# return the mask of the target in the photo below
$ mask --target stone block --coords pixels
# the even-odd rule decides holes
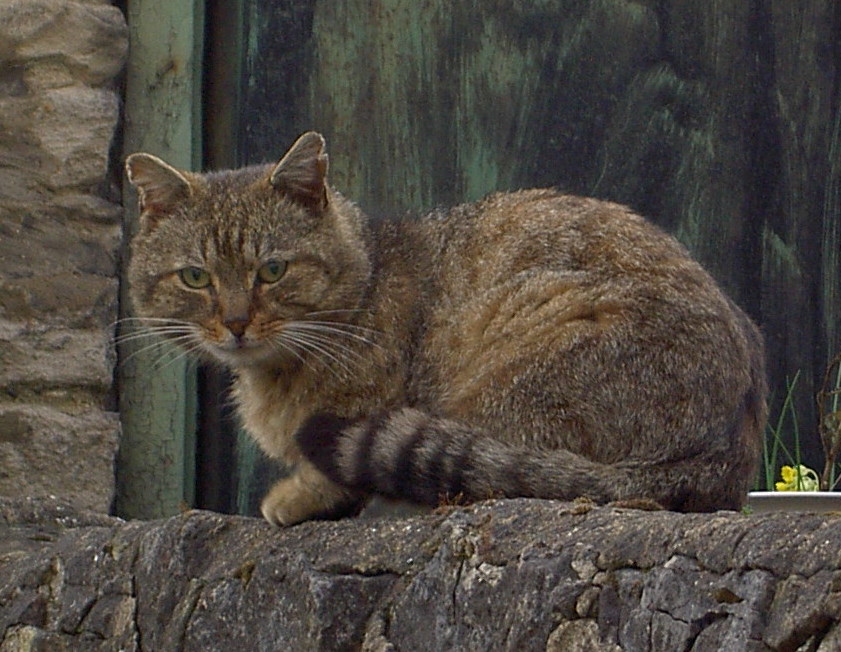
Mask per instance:
[[[104,394],[110,390],[113,375],[114,353],[110,328],[93,328],[88,330],[59,328],[15,328],[14,324],[0,323],[0,387],[6,393],[16,398],[29,392],[34,393],[51,392],[54,398],[49,402],[55,402],[61,396],[80,388],[86,391]]]
[[[81,508],[108,512],[114,495],[113,462],[115,456],[119,429],[119,420],[117,414],[94,408],[83,409],[74,415],[42,404],[0,404],[0,495],[13,496],[57,496]]]
[[[119,73],[125,61],[127,50],[127,28],[121,12],[109,3],[57,2],[50,0],[6,0],[0,8],[0,42],[6,45],[0,49],[0,61],[26,62],[26,84],[32,87],[57,88],[73,82],[96,86],[107,83]]]
[[[0,199],[0,272],[0,320],[25,322],[30,330],[38,330],[40,326],[66,326],[107,329],[116,319],[118,274],[117,253],[120,242],[119,225],[79,219],[72,221],[61,215],[37,214],[22,215],[5,212]],[[0,340],[5,329],[0,329]]]
[[[107,175],[108,153],[119,113],[119,103],[115,93],[109,90],[92,88],[85,86],[71,86],[44,91],[32,116],[37,130],[35,136],[40,148],[46,156],[47,167],[41,171],[46,185],[54,189],[95,186]]]

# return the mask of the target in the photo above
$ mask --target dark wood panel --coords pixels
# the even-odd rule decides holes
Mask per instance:
[[[372,214],[399,213],[475,199],[493,190],[547,185],[630,204],[678,236],[765,329],[776,402],[781,401],[785,379],[801,370],[798,410],[810,460],[818,458],[812,391],[829,355],[839,348],[839,236],[840,115],[841,5],[830,0],[733,0],[710,3],[682,0],[654,2],[546,0],[535,2],[416,0],[278,1],[266,4],[247,0],[244,5],[236,147],[238,162],[274,159],[304,129],[319,129],[328,137],[332,183]]]

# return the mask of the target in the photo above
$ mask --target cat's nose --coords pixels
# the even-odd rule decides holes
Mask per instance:
[[[239,339],[244,335],[245,331],[249,324],[248,319],[231,319],[224,322],[225,325],[234,336]]]

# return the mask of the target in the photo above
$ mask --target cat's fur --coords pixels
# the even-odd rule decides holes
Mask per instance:
[[[674,239],[622,206],[541,189],[502,194],[413,220],[371,221],[326,183],[327,160],[321,135],[304,134],[278,164],[203,175],[180,171],[145,153],[127,159],[129,179],[139,190],[142,213],[129,271],[133,302],[139,316],[188,348],[228,365],[236,376],[234,395],[244,426],[266,452],[294,469],[269,492],[261,509],[269,521],[287,525],[319,515],[347,512],[372,492],[433,505],[446,496],[475,500],[497,495],[568,499],[584,496],[599,502],[644,498],[674,510],[740,508],[753,477],[767,412],[762,340],[755,326]],[[178,273],[191,267],[189,281],[206,287],[190,288]]]

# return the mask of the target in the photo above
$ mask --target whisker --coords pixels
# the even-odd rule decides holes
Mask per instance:
[[[336,321],[306,320],[294,322],[295,324],[321,326],[335,329],[342,332],[351,331],[364,332],[366,333],[377,334],[381,331],[361,325],[346,322]]]
[[[125,327],[129,329],[148,328],[155,328],[159,324],[163,324],[171,326],[194,327],[192,322],[184,320],[168,318],[142,317],[123,317],[109,324],[113,328],[118,328]]]
[[[342,342],[330,337],[324,333],[314,329],[297,328],[297,325],[291,325],[285,330],[307,338],[313,342],[316,342],[327,348],[331,348],[337,353],[342,353],[348,356],[352,356],[358,360],[364,360],[365,356],[360,352]]]
[[[169,317],[170,318],[148,317],[129,316],[131,317],[123,317],[116,320],[113,324],[118,324],[126,322],[163,322],[170,323],[191,324],[192,322]]]
[[[188,334],[193,332],[183,327],[162,327],[151,330],[145,330],[126,333],[115,337],[114,341],[119,344],[147,338],[158,337],[166,335],[177,335]]]
[[[293,346],[294,342],[287,342],[284,338],[280,337],[278,338],[270,338],[268,341],[272,348],[280,352],[287,352],[291,354],[300,362],[311,369],[315,369],[314,368],[310,361],[304,356]]]
[[[193,323],[185,321],[177,320],[150,318],[128,318],[115,323],[115,325],[119,327],[114,339],[118,339],[136,335],[159,334],[178,332],[190,332],[194,331],[196,327]]]
[[[119,361],[120,366],[126,365],[136,358],[150,352],[151,351],[165,349],[161,356],[168,355],[170,350],[166,346],[166,342],[156,342],[131,353],[127,356],[123,358]]]
[[[316,368],[310,360],[305,354],[309,354],[310,358],[324,366],[327,370],[338,378],[342,378],[338,374],[332,367],[329,360],[324,360],[319,351],[313,350],[311,346],[302,342],[289,337],[288,334],[282,334],[273,341],[284,350],[291,352],[307,366],[314,371]]]
[[[161,371],[165,370],[177,362],[187,359],[188,364],[193,364],[194,358],[193,353],[200,349],[200,343],[194,342],[188,347],[186,346],[174,347],[154,362],[153,366],[157,371]],[[167,356],[170,359],[166,360]]]
[[[333,310],[314,311],[304,314],[305,319],[295,323],[300,323],[317,324],[361,332],[376,334],[380,332],[376,329],[353,323],[348,322],[331,320],[327,321],[310,319],[312,317],[344,314],[365,313],[371,313],[366,309],[335,309]]]
[[[285,335],[287,340],[293,341],[301,348],[309,352],[322,361],[326,367],[331,368],[329,361],[341,368],[347,374],[351,376],[353,372],[346,362],[329,350],[329,346],[333,342],[320,340],[304,333],[298,332],[293,332],[290,328],[280,333],[281,337]]]
[[[351,370],[345,361],[330,351],[328,346],[314,338],[309,337],[301,333],[288,333],[294,337],[289,338],[305,350],[311,353],[322,360],[326,367],[330,365],[325,361],[329,361],[337,365],[350,374]]]
[[[372,346],[381,347],[378,343],[360,333],[375,334],[379,332],[365,327],[349,324],[342,324],[338,322],[318,322],[309,321],[305,322],[295,322],[289,326],[298,330],[304,330],[323,333],[331,333],[358,340]],[[354,330],[359,332],[352,332]]]
[[[368,309],[359,308],[355,309],[332,309],[328,310],[312,311],[305,314],[306,317],[323,315],[336,314],[340,314],[369,313],[370,311]]]
[[[196,336],[192,333],[187,333],[175,337],[166,339],[162,338],[155,338],[155,341],[132,352],[120,362],[121,365],[125,364],[136,358],[156,349],[164,349],[158,359],[159,360],[179,352],[184,349],[184,345],[193,343]],[[194,351],[196,347],[190,347],[190,351]],[[156,360],[153,364],[157,364]]]
[[[296,323],[314,323],[339,326],[346,326],[344,327],[363,329],[373,331],[375,330],[353,322],[342,321],[338,321],[334,319],[326,320],[311,319],[311,317],[317,316],[321,313],[307,313],[304,319],[296,321]]]

